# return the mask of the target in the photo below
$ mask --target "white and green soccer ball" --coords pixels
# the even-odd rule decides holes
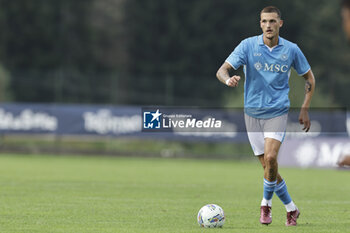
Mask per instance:
[[[223,226],[225,221],[225,217],[223,209],[219,206],[215,204],[210,204],[203,206],[199,211],[197,217],[198,223],[201,227],[210,228],[221,227]]]

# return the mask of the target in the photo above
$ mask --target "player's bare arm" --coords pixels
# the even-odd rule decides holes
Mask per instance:
[[[218,70],[216,75],[219,81],[220,81],[228,86],[233,87],[237,87],[238,85],[239,79],[240,81],[240,76],[235,75],[231,77],[230,74],[229,74],[231,70],[233,70],[232,66],[229,63],[225,62],[224,62],[222,66]]]
[[[299,123],[304,125],[303,131],[304,129],[306,133],[307,132],[308,132],[311,126],[311,123],[309,117],[308,110],[310,106],[311,100],[314,92],[315,86],[315,79],[312,70],[310,69],[307,73],[303,75],[303,76],[305,80],[305,96],[304,101],[302,105],[299,117]]]
[[[343,29],[345,33],[347,39],[350,43],[350,1],[348,0],[343,0],[342,5],[341,13],[343,22]]]

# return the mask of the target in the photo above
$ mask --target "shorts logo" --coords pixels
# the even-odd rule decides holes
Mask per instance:
[[[288,59],[288,55],[286,54],[282,54],[281,56],[281,60],[284,61],[286,61]]]
[[[259,71],[262,67],[262,64],[259,62],[258,62],[254,64],[254,67],[257,68],[255,69]]]
[[[161,127],[161,118],[162,113],[159,112],[159,109],[156,110],[158,111],[152,112],[143,112],[143,128],[146,129],[160,129]]]

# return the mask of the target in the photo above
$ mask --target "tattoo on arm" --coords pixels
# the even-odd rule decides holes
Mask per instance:
[[[305,94],[310,92],[312,88],[312,84],[307,80],[305,84]]]

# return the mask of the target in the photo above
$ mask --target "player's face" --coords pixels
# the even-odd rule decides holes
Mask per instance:
[[[273,12],[274,13],[261,13],[261,15],[260,26],[263,32],[264,37],[268,39],[272,39],[279,36],[279,30],[281,26],[282,28],[283,22],[278,16],[278,14]]]
[[[350,9],[343,7],[342,10],[343,27],[345,33],[348,40],[350,41]]]

